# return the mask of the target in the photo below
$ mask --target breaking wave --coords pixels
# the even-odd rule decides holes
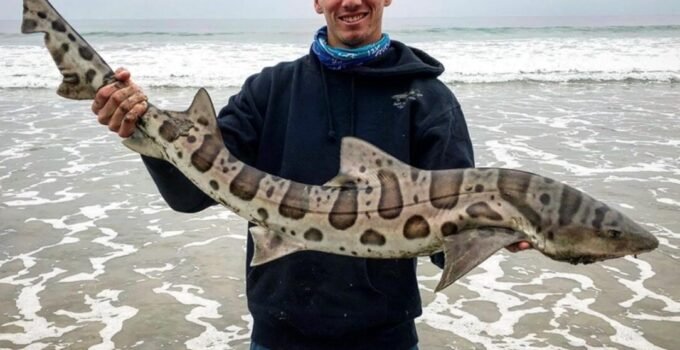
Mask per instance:
[[[449,84],[474,83],[499,83],[523,81],[548,82],[651,82],[677,83],[680,79],[680,25],[649,26],[575,27],[530,27],[468,28],[430,25],[422,27],[408,27],[391,31],[393,37],[424,50],[442,62],[447,70],[440,79]],[[177,27],[170,30],[155,27],[130,29],[83,30],[84,34],[113,68],[123,66],[129,68],[141,85],[153,87],[239,87],[248,76],[278,62],[293,60],[309,51],[309,28],[275,25],[271,28],[205,28]],[[3,33],[0,37],[0,88],[50,88],[57,85],[60,78],[42,44],[41,36],[27,36],[14,33]]]

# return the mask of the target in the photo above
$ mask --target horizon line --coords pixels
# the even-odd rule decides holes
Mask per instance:
[[[496,15],[484,16],[480,15],[460,16],[420,16],[416,17],[410,16],[386,16],[384,20],[397,19],[476,19],[503,18],[507,19],[514,18],[622,18],[638,19],[641,18],[676,18],[680,19],[680,13],[675,14],[653,14],[631,15],[559,15]],[[323,19],[319,17],[270,17],[266,18],[260,17],[160,17],[150,18],[110,17],[75,17],[68,20],[317,20],[322,21]],[[13,18],[0,18],[0,21],[21,21],[21,19]]]

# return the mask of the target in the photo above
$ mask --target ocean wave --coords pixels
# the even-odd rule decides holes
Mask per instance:
[[[601,73],[583,72],[579,74],[571,72],[554,72],[550,73],[532,72],[502,75],[447,73],[440,77],[441,81],[448,85],[471,84],[535,83],[571,83],[592,84],[615,83],[653,83],[676,84],[680,83],[680,72],[670,72],[641,73],[631,72]],[[236,89],[240,88],[247,77],[241,74],[232,76],[225,75],[208,77],[204,75],[198,76],[182,76],[137,74],[135,78],[138,84],[151,88],[219,88]],[[49,76],[33,76],[17,74],[9,77],[0,82],[0,89],[54,89],[60,84],[60,77],[56,74]]]
[[[492,33],[515,32],[522,31],[541,32],[561,31],[564,32],[586,32],[591,33],[595,32],[604,33],[629,33],[679,31],[680,25],[650,25],[646,26],[638,25],[604,26],[591,26],[543,25],[537,26],[499,26],[477,27],[447,26],[428,28],[420,28],[401,30],[397,32],[451,32],[488,32]]]
[[[447,86],[485,84],[584,84],[612,84],[616,83],[627,84],[680,84],[680,75],[666,79],[648,79],[631,77],[627,77],[619,79],[605,78],[566,78],[562,79],[556,78],[551,78],[539,79],[535,77],[526,77],[502,80],[495,77],[476,77],[467,79],[451,78],[442,80]],[[233,81],[225,82],[204,82],[195,81],[175,82],[167,81],[144,83],[143,86],[152,89],[198,89],[202,88],[236,90],[241,89],[243,81]],[[49,90],[56,89],[59,82],[51,79],[50,81],[34,82],[27,84],[17,84],[13,86],[10,84],[0,84],[0,90]]]
[[[442,80],[449,85],[464,84],[509,83],[523,82],[550,83],[595,83],[599,84],[606,83],[680,83],[680,71],[654,71],[644,72],[638,71],[618,72],[566,71],[535,71],[531,72],[525,72],[502,74],[467,74],[453,73],[445,74]]]
[[[448,84],[471,83],[535,82],[652,82],[677,83],[680,79],[680,37],[613,38],[525,38],[458,41],[412,41],[414,46],[422,49],[443,63],[447,70],[440,78]],[[290,61],[308,53],[308,44],[251,42],[189,41],[176,39],[176,42],[159,41],[131,42],[124,40],[100,43],[96,48],[112,67],[127,67],[132,71],[137,82],[145,86],[158,87],[238,87],[252,74],[283,61]],[[42,43],[18,45],[4,44],[0,40],[0,88],[44,88],[58,85],[60,77]]]
[[[475,34],[503,36],[507,35],[526,34],[541,37],[558,34],[563,35],[575,34],[580,35],[599,35],[603,36],[616,35],[623,35],[640,36],[648,34],[663,34],[670,33],[677,36],[680,31],[680,25],[649,25],[591,26],[568,26],[564,25],[552,26],[499,26],[477,27],[453,26],[436,26],[432,26],[400,29],[402,28],[391,28],[390,32],[393,36],[404,35],[421,35],[426,38],[428,34],[451,34],[458,35]],[[84,37],[116,37],[120,38],[146,36],[173,37],[224,37],[237,36],[241,37],[262,34],[277,36],[293,36],[302,35],[306,37],[311,37],[310,31],[306,30],[280,30],[276,31],[250,30],[220,30],[216,31],[186,30],[122,30],[118,29],[86,31],[79,33]],[[25,36],[17,28],[17,32],[0,32],[0,38],[16,38]]]

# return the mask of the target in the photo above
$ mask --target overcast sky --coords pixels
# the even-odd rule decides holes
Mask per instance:
[[[664,15],[680,15],[680,0],[393,0],[393,4],[387,11],[387,17],[440,17],[501,16],[611,16]],[[317,16],[313,10],[313,0],[51,0],[55,7],[66,17],[71,19],[140,18],[308,18]],[[0,19],[21,19],[21,0],[0,0]]]

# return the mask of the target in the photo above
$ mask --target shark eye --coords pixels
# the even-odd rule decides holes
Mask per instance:
[[[620,237],[622,234],[622,232],[617,230],[616,230],[611,229],[607,231],[607,235],[610,237],[615,239]]]

